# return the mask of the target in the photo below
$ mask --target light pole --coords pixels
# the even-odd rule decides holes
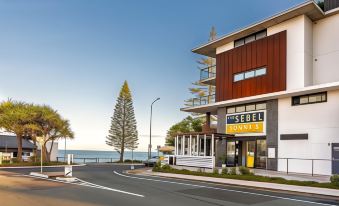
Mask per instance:
[[[151,151],[152,145],[151,141],[152,133],[152,110],[153,104],[157,101],[161,99],[159,98],[158,98],[154,100],[151,105],[151,109],[150,120],[150,135],[149,148],[148,159],[151,159]]]

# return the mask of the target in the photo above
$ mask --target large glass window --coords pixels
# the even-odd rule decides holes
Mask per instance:
[[[227,142],[227,147],[226,160],[226,164],[229,166],[234,166],[235,164],[235,151],[236,153],[235,145],[235,141],[231,141],[233,142]]]
[[[256,158],[256,167],[259,168],[266,168],[267,149],[266,140],[257,140]]]

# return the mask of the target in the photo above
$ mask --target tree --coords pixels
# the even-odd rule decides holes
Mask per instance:
[[[0,105],[0,127],[4,129],[5,131],[10,132],[15,134],[17,139],[18,151],[17,157],[18,161],[22,161],[22,140],[24,136],[28,137],[27,131],[32,127],[33,123],[33,115],[32,107],[28,104],[23,102],[9,100],[2,102]]]
[[[36,147],[36,136],[43,136],[46,141],[43,149],[44,149],[43,153],[46,158],[43,158],[47,161],[50,161],[50,153],[54,143],[54,141],[60,138],[73,138],[74,136],[69,124],[68,120],[63,119],[59,113],[55,110],[48,106],[44,105],[40,105],[30,104],[23,102],[9,100],[1,103],[0,106],[0,128],[4,129],[8,132],[14,133],[17,137],[18,153],[17,157],[19,161],[22,161],[22,138],[31,139]],[[46,142],[51,140],[51,148],[48,150],[46,147]],[[36,151],[34,151],[34,152],[36,156]]]
[[[43,146],[43,153],[45,161],[50,162],[50,155],[55,141],[62,138],[67,138],[74,139],[74,134],[70,127],[69,121],[62,118],[60,114],[55,110],[53,110],[50,106],[44,105],[33,105],[35,117],[34,115],[34,132],[32,132],[32,139],[35,139],[36,135],[43,136],[46,141]],[[50,142],[50,148],[47,148],[47,142]]]
[[[201,132],[202,130],[202,128],[205,122],[205,119],[203,118],[194,118],[190,116],[187,117],[178,123],[177,123],[170,127],[171,128],[167,131],[166,142],[167,145],[174,146],[174,140],[177,135],[182,133],[197,132]]]
[[[191,98],[190,98],[186,100],[185,101],[185,106],[194,106],[193,102],[195,98],[200,98],[205,96],[214,94],[215,92],[215,86],[210,85],[206,85],[199,82],[194,82],[192,83],[193,87],[189,88],[190,93],[195,97]],[[216,58],[208,57],[203,57],[197,60],[199,72],[203,69],[208,68],[208,72],[213,73],[215,73],[215,67],[212,67],[216,64],[215,59]],[[216,32],[214,25],[211,29],[208,41],[213,41],[215,40],[217,35]],[[212,100],[208,99],[208,103]]]
[[[111,118],[111,126],[109,131],[109,135],[106,138],[106,144],[113,147],[120,155],[120,162],[123,162],[125,149],[136,149],[138,142],[138,135],[135,116],[134,111],[132,97],[127,81],[125,81],[122,87],[118,98],[115,107],[113,116]]]

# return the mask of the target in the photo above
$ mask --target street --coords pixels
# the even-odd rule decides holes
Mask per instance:
[[[38,205],[57,205],[86,205],[160,205],[168,206],[177,205],[195,205],[193,206],[220,205],[238,206],[243,205],[273,205],[277,206],[294,205],[339,205],[339,200],[326,197],[311,196],[299,194],[292,194],[273,191],[266,191],[234,186],[213,184],[201,182],[152,177],[146,176],[126,174],[122,172],[130,167],[126,166],[113,165],[93,165],[95,164],[82,167],[74,167],[72,175],[82,180],[78,183],[72,184],[34,178],[26,176],[32,171],[39,171],[39,169],[0,169],[1,180],[0,191],[1,206],[19,205],[27,205],[31,204]],[[32,181],[26,185],[25,189],[18,187],[4,186],[6,175],[13,180],[13,184],[20,184],[20,181]],[[61,171],[63,168],[46,168],[45,171]]]

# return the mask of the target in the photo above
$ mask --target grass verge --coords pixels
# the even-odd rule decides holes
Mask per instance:
[[[39,162],[19,162],[15,163],[4,163],[0,165],[0,169],[2,167],[16,167],[33,166],[39,166],[42,164]],[[65,165],[68,163],[60,162],[45,162],[44,161],[43,166],[52,166]]]
[[[339,191],[339,185],[334,184],[329,182],[330,183],[320,183],[313,181],[308,181],[286,180],[286,179],[279,177],[273,177],[261,176],[250,174],[244,175],[226,174],[222,174],[210,173],[193,171],[185,170],[186,169],[180,170],[176,169],[166,166],[162,168],[160,167],[154,167],[153,170],[154,172],[171,173],[178,174],[191,175],[200,176],[211,177],[220,178],[231,179],[242,180],[251,181],[264,182],[282,184],[301,186],[317,187],[321,188],[338,189]]]

